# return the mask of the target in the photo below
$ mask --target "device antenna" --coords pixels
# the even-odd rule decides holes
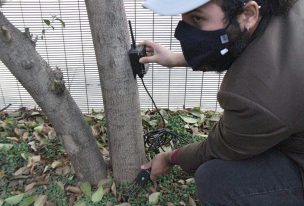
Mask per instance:
[[[131,35],[132,42],[132,46],[134,50],[136,47],[135,39],[133,33],[131,22],[130,20],[128,21]]]

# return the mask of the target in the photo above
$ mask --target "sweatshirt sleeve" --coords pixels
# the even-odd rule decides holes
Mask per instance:
[[[187,145],[179,149],[175,156],[176,162],[179,165],[187,172],[193,172],[203,163],[211,159],[238,160],[249,158],[264,152],[273,147],[290,136],[290,129],[281,120],[268,110],[252,101],[241,96],[225,92],[219,92],[218,97],[219,102],[224,110],[223,116],[210,132],[208,137],[205,141]]]

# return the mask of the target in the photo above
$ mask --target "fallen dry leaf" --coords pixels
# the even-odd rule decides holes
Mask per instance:
[[[111,202],[107,202],[106,205],[107,206],[113,206],[115,205]]]
[[[180,201],[179,205],[180,204],[182,206],[186,206],[186,203],[184,201]]]
[[[24,132],[22,136],[22,140],[24,141],[28,140],[29,136],[29,133],[28,132]]]
[[[45,195],[39,195],[36,200],[34,204],[34,206],[45,206],[45,204],[47,200],[48,197]]]
[[[34,188],[34,186],[38,183],[33,182],[35,183],[31,183],[25,186],[25,192],[27,192]]]
[[[190,179],[186,179],[186,184],[188,185],[194,183],[195,183],[195,179],[193,178],[188,178]]]
[[[15,134],[19,137],[23,136],[22,135],[22,131],[18,128],[15,128],[14,131]]]
[[[52,168],[54,169],[62,166],[63,164],[64,163],[60,160],[55,160],[51,165]]]
[[[69,192],[77,194],[81,194],[82,193],[79,187],[75,186],[67,186],[65,190]]]
[[[52,127],[51,129],[48,133],[48,138],[52,140],[56,138],[56,133],[54,129]]]
[[[20,168],[12,174],[14,175],[12,176],[26,175],[30,174],[29,173],[29,169],[26,167],[22,167]]]
[[[31,149],[33,149],[33,151],[37,152],[37,147],[36,149],[35,141],[32,141],[27,144],[30,145]]]
[[[76,198],[74,197],[76,196],[71,195],[69,198],[68,202],[68,206],[73,206]]]
[[[45,206],[57,206],[53,203],[48,201],[45,203]]]
[[[189,200],[188,205],[191,206],[196,206],[196,204],[194,200],[190,197],[189,196]]]
[[[99,181],[98,186],[98,187],[101,186],[104,188],[110,188],[111,186],[112,180],[109,178],[105,178],[107,179],[103,179]]]
[[[114,182],[113,183],[111,187],[111,191],[116,198],[117,195],[116,186]]]
[[[20,142],[18,141],[20,140],[16,137],[6,137],[6,139],[10,140],[16,143]]]
[[[178,183],[182,185],[186,184],[185,183],[185,181],[181,179],[182,180],[178,180]]]

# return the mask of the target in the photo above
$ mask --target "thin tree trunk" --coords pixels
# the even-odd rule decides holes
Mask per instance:
[[[57,69],[51,69],[50,67],[35,50],[35,44],[31,39],[29,32],[22,33],[11,24],[0,11],[0,59],[20,82],[42,109],[53,126],[65,149],[68,154],[77,175],[82,180],[88,181],[93,184],[97,184],[99,180],[106,177],[106,166],[103,160],[92,133],[91,129],[84,119],[80,110],[72,98],[69,92],[65,87],[63,79],[63,75],[61,71]]]
[[[90,23],[97,60],[102,90],[104,102],[110,151],[111,162],[112,164],[114,179],[119,182],[130,182],[136,177],[141,165],[145,160],[145,155],[143,139],[143,132],[140,112],[139,95],[136,81],[134,79],[127,52],[130,47],[126,15],[124,9],[124,5],[122,0],[85,0]]]

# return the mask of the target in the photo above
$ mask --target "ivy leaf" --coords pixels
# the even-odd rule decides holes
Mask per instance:
[[[79,201],[81,202],[77,202],[74,206],[86,206],[86,203],[83,201]]]
[[[13,144],[4,144],[0,143],[0,151],[2,151],[6,152],[12,149],[13,148]]]
[[[157,126],[158,122],[158,120],[152,120],[148,122],[150,126],[155,127]]]
[[[168,116],[167,112],[163,109],[159,109],[161,110],[159,111],[163,117]]]
[[[12,196],[5,199],[5,202],[10,205],[17,205],[20,201],[21,203],[22,198],[23,200],[24,194],[20,194],[18,195]]]
[[[152,193],[149,197],[149,204],[152,205],[157,205],[158,204],[161,193],[159,192],[156,192]]]
[[[98,189],[92,196],[91,200],[93,201],[91,202],[97,203],[95,202],[100,202],[102,200],[104,193],[104,191],[102,185],[98,188]]]
[[[86,196],[90,198],[91,198],[92,194],[91,186],[89,182],[83,182],[80,184],[80,188],[81,190],[85,195]]]
[[[63,28],[65,28],[65,23],[62,19],[58,18],[56,18],[54,19],[60,21]]]
[[[21,201],[23,202],[20,202],[19,206],[28,206],[35,202],[35,196],[32,196],[28,197],[23,200]]]
[[[48,26],[50,26],[51,22],[49,21],[51,20],[43,19],[44,23]]]
[[[35,131],[39,133],[41,133],[43,129],[44,125],[43,124],[38,126],[37,125],[34,129],[34,131]]]
[[[184,116],[180,115],[181,119],[185,122],[189,124],[194,124],[198,122],[198,120],[194,118],[188,116]]]

